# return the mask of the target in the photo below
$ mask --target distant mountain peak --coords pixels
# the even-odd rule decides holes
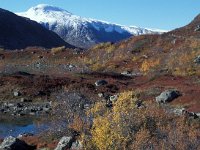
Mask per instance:
[[[17,13],[18,15],[29,18],[32,20],[36,21],[41,24],[48,29],[53,31],[56,33],[68,43],[69,43],[78,47],[84,48],[88,48],[96,44],[104,42],[117,42],[121,40],[123,40],[132,36],[136,36],[144,34],[153,34],[157,33],[158,34],[162,33],[162,32],[154,30],[143,28],[132,26],[130,27],[112,23],[107,22],[94,19],[86,18],[75,15],[63,9],[49,5],[45,4],[40,4],[36,6],[29,9],[28,11],[20,13]]]
[[[39,5],[32,7],[27,11],[42,11],[47,12],[51,11],[58,12],[66,12],[70,14],[71,14],[71,13],[61,8],[46,4],[39,4]]]

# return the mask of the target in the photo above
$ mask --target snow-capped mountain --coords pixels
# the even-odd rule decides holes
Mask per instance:
[[[135,36],[145,34],[161,33],[158,29],[158,31],[154,30],[136,27],[133,26],[129,27],[111,23],[106,22],[93,19],[89,19],[78,16],[71,13],[63,9],[56,7],[44,4],[41,4],[31,8],[26,12],[18,13],[15,14],[25,17],[29,18],[32,20],[36,21],[44,26],[48,29],[53,31],[56,33],[68,43],[78,47],[87,48],[88,48],[96,44],[103,42],[115,42],[128,38],[133,35]]]

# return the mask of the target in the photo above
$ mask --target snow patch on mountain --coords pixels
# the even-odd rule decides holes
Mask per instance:
[[[54,31],[55,32],[67,42],[76,46],[83,47],[89,47],[95,44],[102,42],[114,42],[125,39],[133,35],[135,36],[145,34],[152,34],[156,33],[158,34],[163,33],[162,31],[158,30],[154,30],[142,28],[137,27],[133,26],[130,27],[111,23],[88,18],[81,17],[73,14],[63,9],[49,5],[45,4],[40,4],[38,5],[30,8],[28,11],[20,13],[16,13],[17,15],[29,18],[32,20],[36,21],[44,26],[50,30]],[[116,39],[113,38],[116,37]]]

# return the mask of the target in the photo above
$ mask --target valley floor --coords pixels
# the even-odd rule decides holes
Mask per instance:
[[[195,149],[198,149],[200,145],[199,140],[199,135],[200,93],[200,77],[196,76],[190,76],[184,77],[167,74],[150,76],[142,75],[129,76],[118,73],[104,72],[92,72],[85,65],[84,67],[74,61],[75,57],[79,57],[83,54],[74,54],[70,52],[66,52],[61,54],[53,54],[43,50],[31,50],[33,51],[11,52],[2,53],[3,57],[0,64],[1,68],[0,85],[0,116],[9,115],[13,117],[36,116],[40,118],[37,125],[48,123],[48,130],[35,135],[20,137],[30,145],[36,145],[38,149],[46,147],[53,150],[62,136],[71,136],[76,138],[76,141],[82,141],[83,145],[88,149],[112,149],[112,143],[108,143],[101,145],[105,142],[109,142],[109,138],[103,137],[112,133],[114,137],[110,137],[113,141],[121,142],[125,146],[118,143],[124,149],[127,145],[129,149],[136,148],[134,143],[131,138],[143,138],[142,136],[150,136],[143,139],[155,142],[157,137],[162,135],[155,135],[159,131],[165,133],[168,129],[161,131],[161,127],[166,125],[173,126],[169,122],[174,119],[176,123],[182,123],[180,118],[188,118],[180,111],[183,109],[188,112],[197,115],[199,119],[192,119],[196,116],[189,116],[190,124],[184,125],[184,132],[189,136],[189,131],[185,129],[193,128],[194,143],[187,141],[186,147],[190,146]],[[182,94],[170,103],[158,105],[155,99],[164,91],[171,89],[176,89]],[[167,122],[164,125],[157,128],[158,124],[156,123],[156,129],[151,130],[151,127],[143,128],[143,124],[149,117],[158,123]],[[138,124],[132,123],[131,119],[136,117],[141,117],[141,122],[137,120],[142,127],[138,127]],[[127,105],[132,98],[134,102],[134,106],[130,107],[123,103],[123,100],[127,100]],[[166,147],[165,139],[170,140],[172,135],[166,135],[166,139],[163,136],[163,143]],[[106,81],[105,85],[97,85],[96,81],[102,81]],[[134,108],[140,103],[144,108]],[[132,129],[139,134],[135,134],[127,130]],[[156,143],[154,148],[159,148],[162,146]],[[127,120],[121,121],[123,115]],[[143,142],[138,145],[142,145],[147,147]],[[124,122],[129,126],[122,126]],[[110,130],[103,129],[104,123],[106,128]],[[133,144],[126,145],[128,141]],[[112,116],[117,113],[120,116]],[[130,135],[125,136],[128,131]],[[111,121],[113,124],[106,124]],[[162,116],[158,116],[159,111]],[[114,124],[119,124],[119,128]],[[175,131],[179,128],[174,127]],[[112,96],[114,101],[110,100]],[[175,144],[175,147],[181,146]],[[118,139],[117,136],[123,137]],[[181,132],[176,134],[182,134],[182,130]],[[130,101],[130,106],[133,104]],[[141,142],[139,139],[137,142]]]

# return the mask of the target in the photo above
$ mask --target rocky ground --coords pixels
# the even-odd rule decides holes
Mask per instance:
[[[47,49],[36,47],[29,47],[25,49],[11,51],[7,50],[0,51],[0,117],[4,117],[8,120],[13,120],[8,117],[39,117],[41,121],[37,124],[48,124],[48,127],[36,134],[26,133],[21,133],[16,137],[7,137],[0,140],[0,149],[6,150],[7,149],[54,149],[58,150],[69,149],[153,149],[169,149],[200,150],[200,78],[200,45],[199,34],[200,14],[191,23],[184,27],[159,35],[144,35],[132,38],[116,43],[104,43],[97,45],[90,49],[85,51],[78,49],[68,49],[61,47],[51,49]]]
[[[16,116],[33,115],[37,115],[48,114],[50,112],[51,108],[50,104],[48,103],[43,103],[45,104],[39,103],[38,104],[30,103],[30,104],[25,102],[17,103],[8,103],[4,102],[6,103],[0,104],[0,112],[3,114],[8,114]]]
[[[66,74],[62,77],[53,75],[36,75],[23,72],[18,72],[7,75],[3,75],[0,77],[1,87],[1,100],[0,107],[1,115],[8,114],[8,115],[25,116],[41,116],[41,118],[46,115],[51,115],[51,121],[55,123],[59,121],[68,124],[72,121],[75,115],[86,117],[85,112],[93,106],[95,102],[102,101],[105,105],[105,107],[112,107],[112,101],[116,101],[118,93],[125,91],[134,89],[141,92],[141,100],[151,100],[161,103],[166,103],[166,109],[178,115],[183,115],[185,112],[193,118],[198,118],[200,110],[199,109],[200,84],[197,82],[200,78],[187,77],[163,76],[152,78],[141,76],[137,76],[131,77],[126,75],[105,73],[81,74]],[[28,144],[40,147],[47,147],[51,149],[61,147],[63,146],[63,144],[57,144],[59,140],[62,136],[68,136],[62,138],[65,142],[59,142],[64,144],[64,147],[81,147],[80,141],[75,140],[73,136],[75,136],[71,129],[62,128],[62,125],[58,125],[51,129],[48,134],[48,138],[51,142],[43,138],[45,133],[41,133],[40,135],[24,135],[18,139],[9,138],[4,140],[2,146],[4,146],[5,140],[12,140],[15,144],[19,142],[22,147],[24,143],[19,140],[25,140]],[[171,93],[164,90],[174,89],[179,92],[176,96],[176,92]],[[170,107],[167,105],[170,101]],[[140,107],[140,103],[138,103],[138,107]],[[53,137],[49,136],[50,133]]]

